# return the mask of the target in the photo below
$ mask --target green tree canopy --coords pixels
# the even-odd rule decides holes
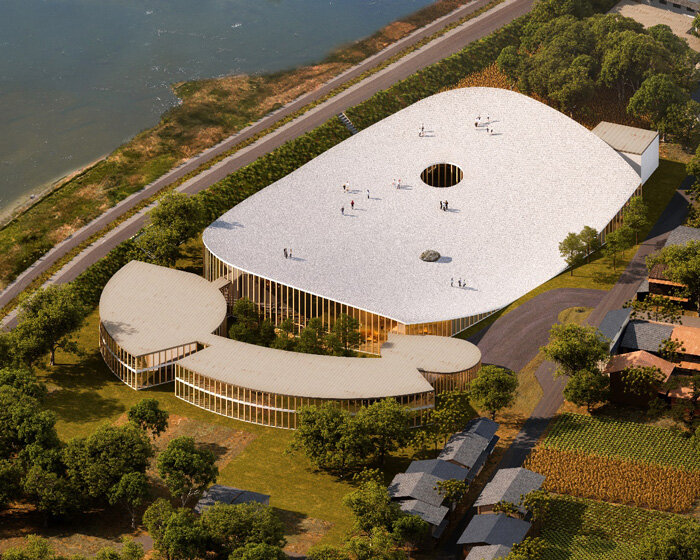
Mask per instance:
[[[175,241],[178,246],[190,238],[197,236],[206,223],[206,218],[204,214],[200,199],[175,191],[169,191],[159,198],[158,203],[149,213],[151,227],[164,229],[172,232]]]
[[[641,196],[636,196],[631,198],[623,213],[623,222],[634,232],[635,244],[638,243],[639,234],[643,232],[650,224],[647,216],[648,214],[648,208]]]
[[[655,366],[644,367],[640,366],[629,367],[622,371],[620,378],[626,389],[630,392],[638,396],[649,397],[653,396],[658,390],[664,379],[663,373]]]
[[[107,501],[110,492],[120,481],[124,475],[134,472],[144,473],[153,454],[152,446],[143,432],[130,424],[118,427],[109,425],[102,425],[88,437],[72,439],[66,447],[63,456],[67,475],[74,486],[86,496],[98,501]]]
[[[550,330],[550,336],[548,344],[541,348],[547,358],[557,363],[557,375],[565,375],[572,376],[583,370],[596,370],[600,362],[607,360],[609,353],[608,343],[595,327],[572,324],[554,324]]]
[[[359,330],[359,321],[350,315],[343,313],[337,317],[331,328],[331,332],[338,340],[343,351],[344,355],[353,355],[352,350],[357,348],[361,341],[361,334]]]
[[[671,107],[683,104],[689,99],[689,94],[682,88],[667,74],[654,74],[645,80],[630,99],[627,109],[628,113],[638,118],[647,118],[657,129],[663,123]]]
[[[588,262],[591,254],[599,249],[601,245],[600,242],[599,235],[596,229],[590,226],[585,226],[579,234],[578,236],[585,248],[586,261]]]
[[[633,245],[634,233],[631,228],[624,224],[606,236],[605,241],[604,252],[607,256],[612,257],[614,271],[616,270],[617,258],[620,253],[632,247]]]
[[[86,308],[71,284],[61,284],[41,288],[32,294],[26,295],[20,300],[17,324],[14,329],[3,335],[8,341],[10,354],[16,360],[30,366],[48,352],[51,366],[55,364],[55,353],[57,349],[73,352],[77,352],[77,346],[71,335],[82,323],[86,313]]]
[[[229,560],[286,560],[289,558],[280,547],[263,543],[250,543],[236,550],[229,556]]]
[[[568,380],[564,390],[564,396],[566,400],[579,406],[585,405],[590,413],[593,406],[607,401],[609,397],[609,390],[610,386],[609,377],[596,368],[580,370]]]
[[[284,526],[272,508],[256,503],[230,505],[217,504],[205,510],[201,517],[202,525],[209,536],[209,544],[208,548],[221,558],[225,558],[238,549],[247,545],[262,544],[278,547],[284,546],[285,542],[284,533]]]
[[[9,385],[0,385],[0,459],[10,459],[22,455],[29,447],[36,446],[43,449],[58,448],[59,442],[55,427],[56,418],[52,411],[42,410],[38,400]]]
[[[456,479],[449,479],[447,480],[441,480],[437,482],[436,489],[441,496],[452,506],[453,506],[460,502],[468,492],[468,482]]]
[[[40,466],[33,466],[27,472],[22,482],[23,491],[25,496],[37,509],[45,515],[45,520],[62,517],[78,511],[82,501],[79,489],[68,479],[54,472],[46,470]]]
[[[321,544],[323,545],[316,545],[307,551],[307,560],[350,560],[348,554],[342,549],[335,546]]]
[[[559,243],[559,250],[560,254],[565,261],[570,270],[571,275],[573,275],[573,268],[582,263],[586,255],[586,245],[578,234],[570,232],[563,241]]]
[[[173,511],[163,528],[162,534],[155,548],[168,560],[190,560],[198,558],[203,558],[206,551],[207,535],[199,520],[192,511],[184,508]]]
[[[323,322],[320,318],[316,317],[309,320],[307,324],[301,332],[298,339],[297,347],[299,352],[314,354],[327,354],[325,343],[325,327]]]
[[[358,488],[344,497],[343,504],[352,511],[354,518],[354,529],[358,532],[370,533],[375,528],[380,528],[387,531],[391,531],[395,523],[403,514],[398,505],[391,500],[386,487],[376,480],[366,480],[359,484]]]
[[[141,472],[130,472],[123,475],[117,484],[110,489],[108,496],[110,505],[121,504],[130,515],[132,529],[136,529],[136,522],[138,510],[146,500],[149,493],[149,487],[148,480],[145,474]]]
[[[691,241],[684,245],[673,245],[665,247],[658,253],[652,257],[647,258],[647,265],[650,270],[657,263],[664,266],[664,275],[667,279],[685,286],[685,292],[691,302],[695,305],[696,309],[700,310],[700,241]]]
[[[218,469],[215,464],[215,456],[210,450],[197,448],[194,439],[190,437],[182,436],[170,441],[165,449],[160,454],[157,459],[157,469],[160,476],[173,497],[179,498],[183,507],[193,498],[198,498],[210,484],[214,483],[218,475]]]
[[[297,346],[297,340],[295,336],[296,329],[293,318],[289,317],[281,322],[278,326],[279,333],[271,345],[271,347],[282,350],[291,351],[295,351]]]
[[[168,412],[160,408],[158,401],[153,398],[144,398],[129,409],[127,415],[130,422],[142,430],[149,433],[154,437],[158,436],[166,430],[168,426]]]
[[[672,523],[660,525],[652,532],[643,539],[638,554],[638,560],[700,560],[700,524],[691,520],[686,521],[676,521]]]
[[[270,346],[276,337],[275,331],[270,321],[264,319],[259,312],[256,304],[248,298],[241,298],[234,303],[232,311],[232,317],[233,323],[229,329],[229,337],[232,339],[263,346]]]
[[[680,323],[682,316],[682,308],[679,303],[667,297],[659,295],[649,294],[642,300],[637,299],[626,302],[625,306],[632,309],[631,317],[634,318],[648,319],[654,321],[670,323]]]
[[[445,438],[455,432],[462,430],[469,420],[475,416],[475,412],[469,400],[469,393],[466,391],[454,390],[442,393],[437,397],[435,408],[430,416],[430,420],[434,433]]]
[[[36,375],[31,370],[24,368],[4,368],[0,370],[0,386],[8,386],[17,390],[21,393],[27,396],[41,401],[47,394],[47,389],[45,384],[37,379]]]
[[[394,399],[389,398],[378,401],[360,409],[356,415],[355,420],[359,425],[359,429],[369,440],[370,447],[374,452],[379,464],[383,465],[387,454],[391,452],[406,446],[410,440],[410,422],[412,413],[409,408],[400,404]]]
[[[497,412],[512,405],[515,400],[518,384],[517,376],[511,371],[496,366],[488,365],[482,367],[477,376],[471,383],[469,391],[470,396],[476,403],[481,408],[488,411],[494,421]]]

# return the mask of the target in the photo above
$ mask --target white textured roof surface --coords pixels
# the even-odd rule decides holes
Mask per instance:
[[[226,300],[216,286],[199,276],[138,261],[131,261],[114,274],[105,287],[100,298],[99,308],[100,318],[107,331],[121,347],[132,355],[137,356],[195,342],[204,334],[212,333],[221,325],[227,314]]]
[[[390,359],[396,357],[401,360],[410,362],[418,369],[427,372],[442,374],[456,373],[473,367],[481,362],[481,352],[477,346],[459,339],[439,336],[407,335],[399,335],[390,333],[386,342],[381,345],[381,355],[383,359]]]
[[[320,296],[411,324],[464,317],[499,309],[565,269],[557,245],[569,233],[590,225],[600,230],[610,221],[641,183],[637,174],[608,144],[568,117],[528,97],[511,91],[491,88],[465,88],[438,94],[423,100],[360,132],[234,207],[204,231],[204,243],[215,256],[238,268]],[[420,174],[427,166],[442,162],[458,164],[464,172],[463,180],[452,188],[432,188],[421,182]],[[438,250],[444,258],[429,264],[418,259],[425,249]],[[495,135],[474,126],[475,116],[490,117]],[[450,286],[450,278],[467,280],[467,290]],[[284,259],[283,248],[292,248],[294,259]],[[403,189],[392,188],[392,180],[401,178]],[[440,210],[441,199],[449,201],[449,212]],[[425,124],[426,137],[418,137],[420,124]],[[342,185],[347,181],[352,193],[343,193]]]
[[[603,120],[591,131],[616,150],[641,156],[659,134],[655,131],[608,122]]]
[[[397,359],[340,357],[297,353],[263,347],[212,335],[202,340],[210,346],[178,361],[182,367],[214,379],[249,389],[291,396],[325,399],[368,399],[428,392],[434,390],[430,384],[412,364]]]

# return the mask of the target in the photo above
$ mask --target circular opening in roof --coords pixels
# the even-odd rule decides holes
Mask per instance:
[[[438,163],[430,166],[423,170],[421,174],[421,180],[426,184],[432,187],[441,188],[445,188],[454,186],[462,180],[463,176],[463,172],[458,166],[447,163]]]

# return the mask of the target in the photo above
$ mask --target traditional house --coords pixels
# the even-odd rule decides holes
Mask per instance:
[[[469,470],[466,479],[471,481],[478,475],[495,446],[499,438],[495,435],[499,424],[487,418],[478,418],[471,421],[465,429],[451,437],[437,458]]]
[[[544,476],[524,468],[508,468],[498,470],[492,479],[484,488],[474,504],[477,508],[477,514],[492,513],[495,505],[502,501],[511,503],[524,515],[528,512],[520,503],[521,497],[533,491],[540,489],[545,479]]]
[[[474,516],[456,543],[463,546],[463,556],[467,557],[475,547],[500,545],[507,547],[511,547],[525,538],[531,527],[530,523],[523,520],[510,517],[502,513],[496,514],[478,514]]]

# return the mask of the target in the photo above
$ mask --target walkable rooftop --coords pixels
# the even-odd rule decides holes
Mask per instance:
[[[211,253],[231,266],[270,280],[408,324],[456,319],[498,310],[565,269],[558,245],[569,232],[581,230],[586,225],[602,230],[638,188],[641,180],[629,164],[602,139],[560,112],[519,93],[495,88],[464,88],[428,97],[365,129],[234,207],[207,228],[202,239]],[[420,179],[425,170],[440,163],[458,167],[464,177],[452,187],[432,187]],[[424,262],[419,255],[431,248],[442,255],[436,262]],[[284,258],[284,248],[294,251],[291,259]],[[449,178],[460,176],[452,167],[448,169]],[[441,201],[448,201],[447,210],[441,209]]]

